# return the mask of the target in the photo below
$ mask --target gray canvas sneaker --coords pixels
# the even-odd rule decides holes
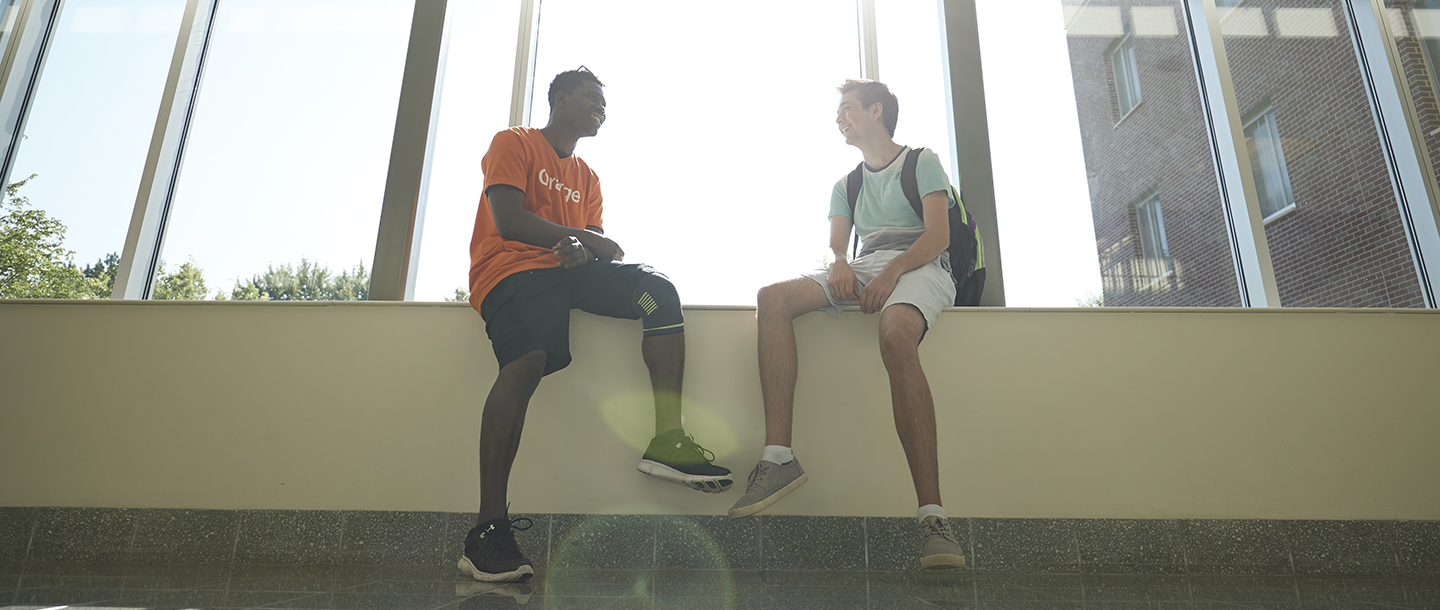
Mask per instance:
[[[807,476],[796,458],[785,464],[778,464],[764,460],[759,461],[749,476],[745,493],[728,512],[728,516],[732,519],[750,516],[765,510],[806,481]]]
[[[947,521],[931,515],[919,523],[922,541],[921,550],[921,567],[927,569],[960,568],[966,566],[963,551]]]

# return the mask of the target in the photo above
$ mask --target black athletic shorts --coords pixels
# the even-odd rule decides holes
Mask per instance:
[[[597,315],[626,319],[640,319],[636,306],[636,292],[639,282],[648,275],[664,276],[647,265],[618,263],[613,261],[593,261],[573,268],[547,268],[521,271],[505,277],[487,294],[481,305],[481,314],[500,368],[532,351],[544,350],[547,354],[544,376],[563,369],[571,362],[568,327],[572,307]]]

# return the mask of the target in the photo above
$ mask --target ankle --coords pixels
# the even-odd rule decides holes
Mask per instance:
[[[784,464],[788,463],[794,459],[793,448],[781,445],[766,445],[763,451],[762,460],[778,464]]]
[[[495,513],[492,511],[483,511],[483,510],[477,514],[476,527],[479,527],[491,521],[508,518],[508,514],[505,512]]]
[[[917,519],[922,521],[926,518],[932,516],[937,517],[943,521],[947,519],[948,517],[944,508],[938,504],[931,504],[920,506],[917,512]]]

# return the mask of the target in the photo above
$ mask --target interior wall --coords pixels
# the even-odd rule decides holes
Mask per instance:
[[[920,348],[937,402],[943,494],[950,515],[980,517],[1366,519],[1440,519],[1440,444],[1433,439],[1440,426],[1440,313],[1423,311],[1248,310],[1055,310],[971,309],[946,311]],[[0,302],[0,506],[319,509],[470,511],[476,505],[479,410],[497,369],[480,317],[462,303],[187,303],[115,302]],[[687,314],[686,426],[741,482],[724,495],[705,495],[645,477],[633,469],[654,428],[646,373],[639,356],[639,323],[573,314],[573,365],[543,381],[532,403],[510,490],[514,512],[723,514],[734,501],[764,442],[752,308],[689,308]],[[876,347],[877,318],[851,310],[836,318],[818,312],[796,321],[801,360],[794,448],[812,478],[768,514],[912,516],[916,501],[890,415],[888,386]]]

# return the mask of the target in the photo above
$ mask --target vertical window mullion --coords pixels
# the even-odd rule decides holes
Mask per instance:
[[[1276,280],[1264,228],[1254,176],[1223,39],[1215,0],[1184,0],[1185,29],[1190,38],[1203,111],[1221,191],[1228,233],[1243,305],[1255,307],[1279,307],[1280,302]]]
[[[125,245],[120,257],[112,298],[121,299],[149,299],[164,240],[167,221],[184,157],[184,149],[202,80],[206,55],[213,37],[215,16],[221,0],[188,0],[177,39],[177,43],[140,185]]]

